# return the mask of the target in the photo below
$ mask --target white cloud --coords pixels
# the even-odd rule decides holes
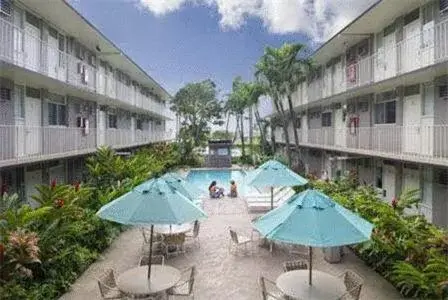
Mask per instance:
[[[154,14],[158,16],[164,15],[175,11],[181,9],[184,4],[189,3],[204,5],[216,9],[220,15],[220,24],[223,29],[237,29],[244,25],[246,18],[251,17],[260,18],[271,33],[281,34],[301,32],[308,35],[316,42],[323,42],[341,29],[362,12],[378,0],[136,0],[145,8]]]

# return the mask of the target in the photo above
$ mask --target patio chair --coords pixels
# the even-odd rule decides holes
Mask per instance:
[[[107,269],[98,279],[98,284],[100,292],[102,299],[125,299],[125,295],[118,289],[116,282],[114,273],[112,269]]]
[[[199,221],[196,220],[194,223],[194,225],[192,233],[186,233],[185,238],[186,236],[186,241],[193,241],[193,243],[198,245],[199,249],[200,247],[199,235],[200,225]]]
[[[153,253],[157,253],[160,252],[162,241],[163,243],[163,236],[158,234],[155,234],[154,232],[153,239]],[[141,228],[142,235],[143,237],[143,241],[142,250],[146,252],[147,249],[149,249],[150,241],[150,234],[149,230],[145,229],[146,228]]]
[[[182,276],[180,281],[172,288],[167,291],[168,297],[190,297],[194,300],[194,283],[196,272],[196,268],[197,267],[193,266],[190,268],[186,269],[182,272]]]
[[[259,283],[261,291],[262,296],[262,300],[281,300],[286,299],[285,295],[278,289],[276,285],[273,281],[262,276],[260,277],[259,278]]]
[[[291,245],[290,249],[289,250],[289,255],[293,256],[302,260],[308,261],[309,259],[309,252],[308,248],[303,246],[297,245]]]
[[[284,272],[287,272],[295,270],[307,270],[308,268],[308,262],[304,260],[295,260],[293,261],[287,261],[283,263],[283,266]]]
[[[240,235],[238,235],[235,231],[230,228],[229,227],[230,236],[231,238],[229,242],[229,252],[232,252],[232,248],[236,248],[237,251],[241,246],[244,246],[247,251],[247,247],[248,243],[250,246],[252,242],[252,239],[248,237]],[[252,247],[250,248],[251,252],[252,252]]]
[[[342,274],[338,276],[343,278],[343,281],[346,288],[346,292],[340,297],[339,296],[338,300],[359,300],[363,283],[363,281],[362,277],[358,275],[358,274],[351,270],[347,270]]]
[[[162,255],[153,255],[151,261],[152,264],[155,264],[164,265],[165,261],[165,257]],[[144,266],[149,264],[149,254],[145,254],[147,255],[143,255],[140,259],[139,266]]]
[[[165,236],[164,240],[162,244],[163,253],[167,258],[171,256],[179,255],[180,254],[185,253],[183,245],[184,245],[185,241],[185,234],[181,234],[169,235]]]

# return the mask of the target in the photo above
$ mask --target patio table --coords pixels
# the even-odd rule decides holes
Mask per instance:
[[[333,300],[338,298],[346,292],[346,289],[343,281],[338,278],[327,273],[315,270],[312,275],[313,277],[313,285],[310,286],[308,282],[309,274],[309,270],[296,270],[294,271],[286,272],[282,274],[277,278],[276,283],[277,287],[287,296],[304,300],[325,300],[329,299]]]
[[[185,233],[192,230],[192,228],[193,228],[191,223],[185,223],[187,224],[173,225],[154,225],[154,232],[164,235],[175,235]]]
[[[181,277],[181,272],[176,268],[166,265],[160,265],[156,264],[151,266],[151,281],[148,285],[148,266],[141,266],[130,269],[119,275],[117,281],[117,286],[119,290],[128,295],[140,297],[161,293],[176,285],[179,281]]]

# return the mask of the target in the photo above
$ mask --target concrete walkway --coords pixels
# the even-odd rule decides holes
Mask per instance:
[[[242,234],[250,235],[251,231],[250,222],[252,216],[247,213],[246,204],[242,199],[225,199],[216,200],[206,200],[203,207],[210,217],[201,223],[200,240],[200,248],[195,247],[189,248],[187,253],[178,257],[168,259],[166,263],[181,269],[192,265],[196,265],[198,272],[195,282],[195,299],[203,300],[214,299],[218,300],[243,299],[261,299],[260,293],[257,282],[258,277],[262,275],[274,280],[282,273],[282,262],[292,258],[282,251],[275,251],[272,255],[266,250],[255,245],[253,255],[243,253],[236,255],[228,253],[229,238],[228,227],[232,226],[236,231]],[[112,268],[118,273],[137,265],[141,254],[142,238],[139,229],[131,229],[121,234],[107,251],[103,254],[102,258],[92,265],[76,282],[72,287],[71,291],[60,298],[65,300],[74,299],[101,299],[96,279],[106,268]],[[335,275],[342,273],[345,269],[352,269],[361,275],[364,279],[361,298],[367,300],[401,299],[395,288],[368,267],[350,252],[345,255],[341,264],[330,264],[324,261],[321,251],[316,249],[313,261],[313,268]]]

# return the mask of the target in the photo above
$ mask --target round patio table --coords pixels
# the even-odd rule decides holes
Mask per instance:
[[[151,281],[148,285],[148,266],[141,266],[130,269],[119,275],[117,281],[117,286],[119,290],[128,295],[139,296],[146,296],[160,293],[176,285],[179,281],[181,277],[181,272],[176,268],[166,265],[160,265],[156,264],[151,266]]]
[[[192,230],[192,224],[188,223],[184,224],[176,225],[154,225],[154,232],[164,235],[175,235],[185,233],[191,230]]]
[[[296,270],[283,273],[277,278],[276,283],[277,287],[287,296],[304,300],[333,300],[343,295],[346,291],[343,281],[332,275],[317,270],[312,272],[312,286],[309,285],[309,270]]]

